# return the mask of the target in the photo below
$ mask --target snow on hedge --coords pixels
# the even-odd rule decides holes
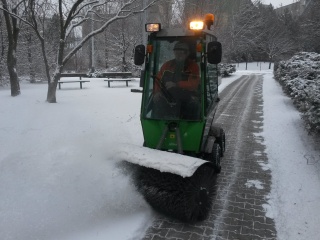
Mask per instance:
[[[293,100],[295,105],[302,113],[302,117],[306,122],[307,129],[311,132],[315,132],[320,133],[320,54],[309,52],[300,52],[287,61],[281,61],[275,68],[274,74],[277,81],[279,81],[283,88],[284,92],[288,94]]]
[[[220,63],[218,66],[219,72],[222,77],[226,77],[231,76],[232,73],[236,72],[236,66],[231,64],[226,64]]]

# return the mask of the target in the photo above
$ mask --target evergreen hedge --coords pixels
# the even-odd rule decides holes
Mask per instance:
[[[320,134],[320,54],[309,52],[300,52],[287,61],[282,61],[275,65],[274,74],[275,78],[282,86],[284,92],[292,98],[295,105],[302,114],[302,117],[305,121],[308,132]]]

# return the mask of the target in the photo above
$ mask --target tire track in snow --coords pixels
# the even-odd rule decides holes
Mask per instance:
[[[212,211],[213,228],[212,229],[213,239],[236,239],[245,237],[245,239],[274,239],[276,234],[275,231],[274,223],[265,217],[263,204],[265,199],[268,194],[269,188],[265,188],[272,176],[265,176],[260,180],[258,171],[263,171],[261,164],[264,157],[263,150],[258,149],[263,145],[256,140],[254,131],[261,131],[255,125],[262,125],[261,116],[263,112],[254,110],[263,106],[258,103],[262,101],[261,89],[262,87],[262,76],[250,75],[248,76],[243,76],[238,80],[231,84],[220,94],[221,100],[220,105],[215,118],[215,123],[223,128],[226,132],[227,148],[221,163],[222,167],[222,172],[218,179],[218,187],[216,201]],[[262,230],[259,223],[264,224],[265,230]]]
[[[243,146],[241,139],[243,136],[243,125],[249,120],[250,116],[248,116],[249,109],[251,109],[253,92],[256,81],[252,76],[242,76],[241,78],[228,86],[220,95],[221,100],[216,116],[215,123],[219,124],[225,131],[227,141],[226,158],[228,154],[230,159],[232,159],[233,167],[233,172],[227,177],[231,178],[227,185],[222,188],[221,194],[217,190],[220,199],[230,199],[230,188],[234,185],[237,180],[238,172],[241,166],[241,161],[237,161],[241,155],[239,151]],[[219,232],[220,226],[224,220],[223,219],[226,213],[224,210],[228,208],[229,201],[223,201],[222,208],[214,221],[214,225],[213,232],[215,233]],[[232,144],[236,148],[232,150],[230,146]],[[224,158],[222,160],[222,168],[224,168],[223,162]],[[227,139],[233,139],[230,141]],[[231,143],[232,140],[235,143]],[[230,123],[230,118],[232,119]]]

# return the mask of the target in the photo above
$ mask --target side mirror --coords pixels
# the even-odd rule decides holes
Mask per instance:
[[[221,62],[222,54],[222,47],[220,42],[214,41],[215,42],[210,42],[208,43],[207,54],[207,58],[209,63],[212,64],[217,64]]]
[[[145,53],[145,46],[143,45],[138,45],[135,47],[134,56],[134,64],[137,65],[142,65],[144,63]]]

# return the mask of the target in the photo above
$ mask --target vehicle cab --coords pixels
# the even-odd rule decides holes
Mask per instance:
[[[188,29],[179,28],[171,29],[161,29],[161,24],[146,24],[146,31],[150,33],[148,37],[148,42],[147,46],[141,45],[136,46],[135,51],[135,64],[138,65],[145,63],[145,68],[141,77],[141,84],[143,91],[141,109],[141,122],[145,141],[144,145],[151,148],[181,152],[187,152],[195,154],[201,152],[204,139],[204,135],[208,134],[208,126],[212,124],[213,117],[218,103],[218,68],[217,64],[221,61],[221,45],[217,40],[210,28],[204,29],[204,24],[210,25],[210,19],[209,22],[191,22]]]

